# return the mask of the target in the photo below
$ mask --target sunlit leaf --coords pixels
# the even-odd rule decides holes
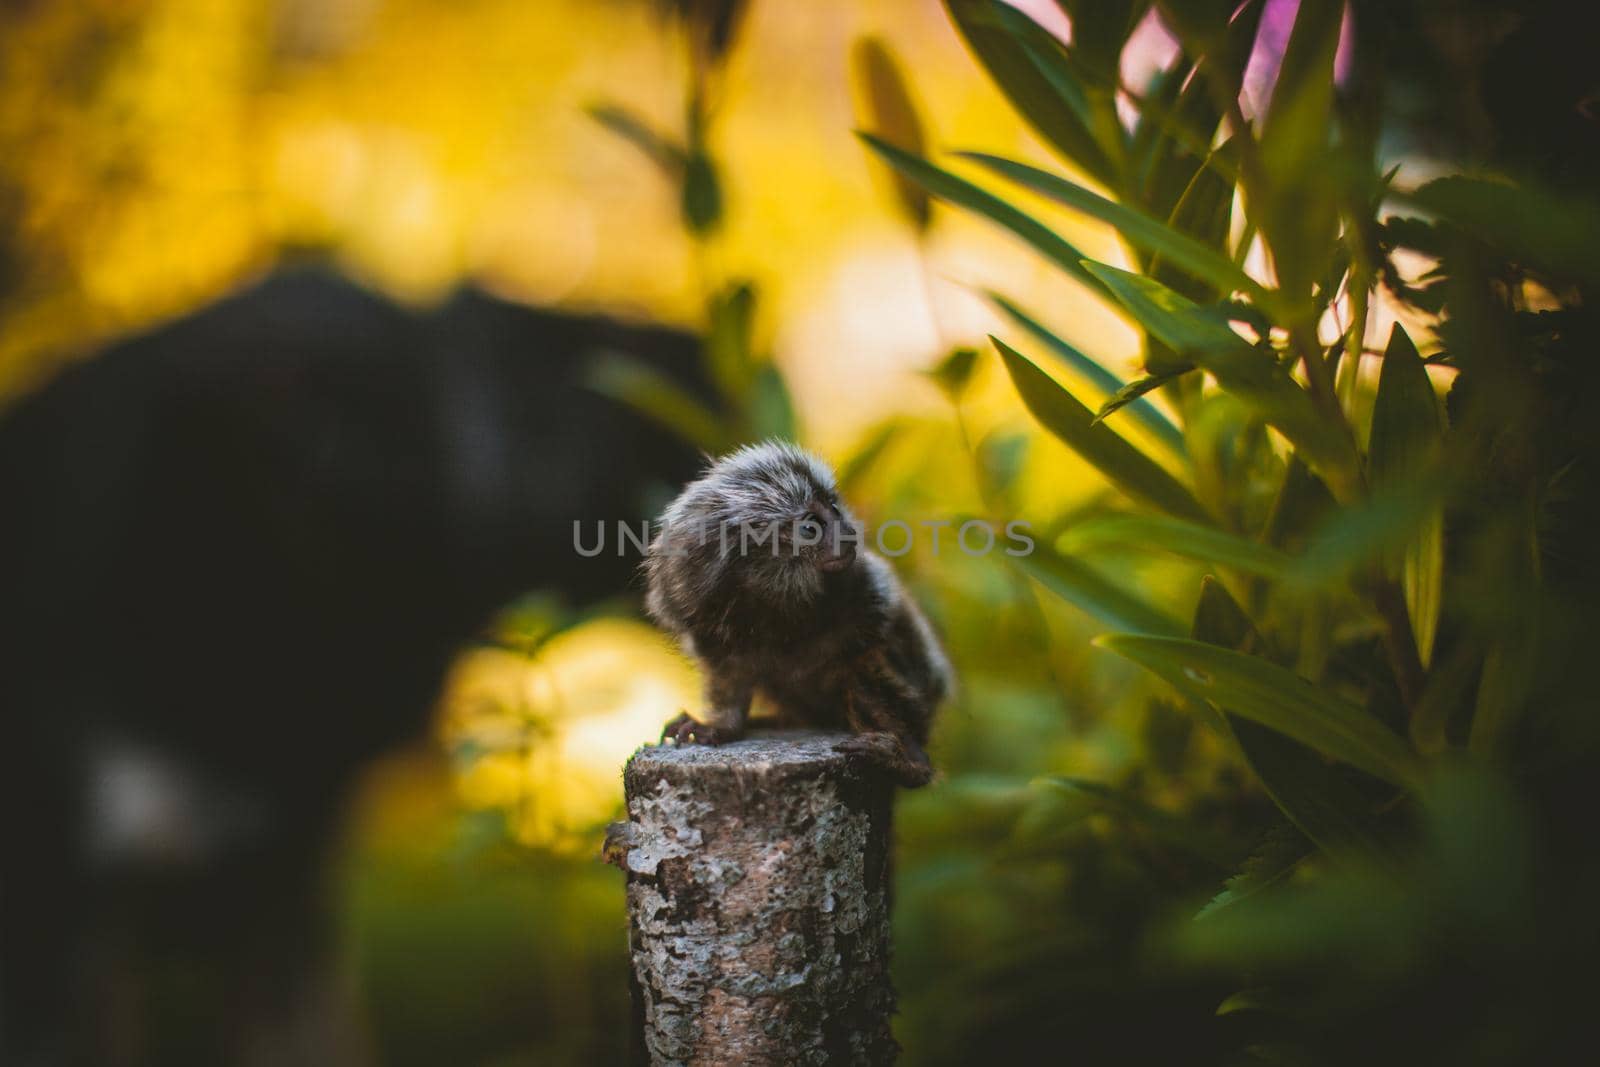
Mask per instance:
[[[1151,374],[1128,382],[1107,399],[1096,412],[1094,420],[1097,424],[1125,407],[1132,405],[1132,410],[1142,410],[1147,403],[1141,399],[1146,394],[1176,380],[1192,368],[1163,374]],[[1171,442],[1174,448],[1182,449],[1177,443]]]
[[[1216,315],[1154,280],[1088,260],[1084,266],[1104,283],[1144,328],[1169,347],[1211,372],[1223,388],[1256,411],[1264,421],[1278,429],[1315,465],[1343,475],[1354,467],[1354,449],[1340,428],[1320,415],[1309,396],[1271,356],[1251,346]]]
[[[1213,702],[1231,713],[1252,720],[1385,781],[1410,786],[1418,780],[1417,760],[1399,737],[1359,707],[1321,689],[1292,672],[1261,659],[1187,639],[1135,634],[1108,634],[1095,639],[1095,643],[1144,666],[1192,697]]]
[[[1040,544],[1028,555],[1012,557],[1021,569],[1055,595],[1080,609],[1104,625],[1140,633],[1175,635],[1183,632],[1182,624],[1106,578],[1087,565]]]
[[[799,436],[794,408],[786,382],[777,367],[769,362],[763,362],[757,367],[753,378],[749,404],[751,430],[756,438],[774,438],[793,440]]]
[[[1293,562],[1291,557],[1274,548],[1254,542],[1211,526],[1163,516],[1129,515],[1111,515],[1088,519],[1071,527],[1056,545],[1063,552],[1074,553],[1090,548],[1109,545],[1166,551],[1188,558],[1220,564],[1248,573],[1270,578],[1280,577],[1289,570]]]
[[[1163,259],[1198,279],[1205,281],[1223,295],[1242,290],[1259,303],[1269,299],[1265,290],[1221,253],[1135,209],[1108,199],[1057,176],[1030,166],[983,153],[958,153],[1023,186],[1111,225],[1133,244]]]
[[[1151,402],[1136,399],[1168,379],[1156,381],[1143,380],[1150,383],[1130,393],[1139,383],[1122,384],[1118,377],[1052,331],[1008,299],[990,290],[984,294],[1010,319],[1024,329],[1093,385],[1112,396],[1096,414],[1095,421],[1101,421],[1109,414],[1126,404],[1130,415],[1177,454],[1182,455],[1184,448],[1183,433]]]
[[[696,447],[710,454],[720,454],[732,444],[718,415],[701,400],[659,369],[632,356],[617,352],[609,352],[596,359],[588,374],[587,384],[596,391],[622,402],[665,426]]]
[[[1047,227],[1018,209],[983,189],[919,157],[906,153],[869,133],[858,131],[858,136],[894,168],[920,184],[935,196],[984,216],[1006,228],[1096,293],[1105,293],[1102,283],[1083,268],[1081,252]]]
[[[1437,397],[1421,359],[1404,329],[1396,322],[1386,351],[1373,411],[1369,453],[1369,468],[1372,484],[1380,491],[1415,477],[1436,457],[1443,431]],[[1444,559],[1442,502],[1436,500],[1402,550],[1397,564],[1418,652],[1424,667],[1430,661],[1442,600]]]
[[[852,66],[859,93],[866,103],[870,129],[883,140],[914,156],[923,156],[926,152],[923,126],[897,61],[885,43],[877,37],[863,37],[857,41],[852,53]],[[926,189],[898,170],[892,170],[897,201],[913,226],[920,231],[926,229],[930,218],[930,206]]]
[[[1110,163],[1113,173],[1119,175],[1125,166],[1128,136],[1117,113],[1115,101],[1118,88],[1118,65],[1114,57],[1108,64],[1085,52],[1076,36],[1070,49],[1015,4],[1003,3],[993,9],[998,19],[1047,83],[1067,102],[1073,106],[1078,119],[1089,132]],[[1096,0],[1096,7],[1107,8],[1117,6],[1119,0]]]
[[[687,152],[681,143],[650,128],[644,120],[622,106],[608,103],[595,103],[585,109],[597,123],[637,148],[655,163],[673,181],[681,181],[686,164]]]
[[[708,308],[708,326],[703,343],[712,376],[724,396],[734,400],[742,399],[749,389],[755,365],[753,335],[756,298],[755,290],[748,282],[733,283],[712,296]]]
[[[1026,358],[997,339],[991,337],[1027,409],[1042,426],[1086,460],[1126,494],[1172,514],[1204,522],[1209,517],[1190,492],[1169,473],[1104,424],[1095,423],[1093,413],[1066,390]]]
[[[1026,46],[1016,39],[1005,18],[1014,10],[1002,0],[946,0],[946,8],[968,46],[1021,116],[1051,145],[1088,175],[1109,186],[1116,186],[1117,173],[1098,141],[1079,116],[1085,104],[1063,97],[1060,89],[1040,72]]]

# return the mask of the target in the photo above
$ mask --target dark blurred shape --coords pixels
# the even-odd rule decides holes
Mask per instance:
[[[695,471],[697,456],[662,430],[580,383],[591,358],[620,351],[703,393],[698,342],[682,333],[528,309],[467,290],[434,314],[413,315],[328,274],[306,271],[282,275],[71,369],[0,422],[0,660],[3,952],[0,956],[0,1059],[7,1063],[350,1062],[364,1057],[324,966],[322,862],[347,789],[363,761],[422,732],[451,655],[500,605],[529,588],[553,589],[577,604],[626,592],[637,561],[608,554],[583,560],[572,549],[573,520],[637,518]]]

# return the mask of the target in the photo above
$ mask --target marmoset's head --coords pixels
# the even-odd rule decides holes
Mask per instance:
[[[740,449],[715,462],[705,474],[690,484],[668,508],[651,554],[666,553],[704,569],[708,578],[732,572],[757,591],[779,597],[816,595],[828,575],[845,572],[856,563],[859,528],[838,497],[831,470],[817,458],[787,443],[766,442]]]

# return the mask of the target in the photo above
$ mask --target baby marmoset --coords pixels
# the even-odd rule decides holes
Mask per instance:
[[[771,442],[745,447],[717,461],[670,504],[646,556],[647,611],[701,663],[706,680],[706,706],[699,721],[684,714],[668,723],[662,738],[715,744],[742,735],[753,696],[759,691],[787,725],[853,730],[853,747],[874,757],[907,786],[925,785],[934,774],[925,751],[933,713],[952,685],[950,667],[929,625],[884,560],[857,544],[861,530],[838,497],[831,471],[819,460],[791,445]]]

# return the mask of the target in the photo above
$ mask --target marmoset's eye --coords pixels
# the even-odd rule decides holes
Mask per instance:
[[[807,513],[802,519],[799,525],[800,534],[808,539],[820,538],[822,531],[821,523],[813,513]]]

